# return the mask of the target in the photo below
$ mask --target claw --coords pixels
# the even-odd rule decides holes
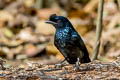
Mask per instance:
[[[74,69],[75,71],[79,70],[80,65],[81,63],[80,62],[80,58],[77,58],[77,61],[75,65],[74,64]]]

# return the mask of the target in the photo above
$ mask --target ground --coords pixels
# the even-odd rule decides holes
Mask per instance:
[[[106,80],[119,80],[120,78],[120,69],[119,64],[120,66],[119,60],[119,58],[117,61],[113,62],[105,63],[98,61],[93,61],[89,63],[83,64],[81,64],[78,70],[74,70],[74,69],[73,65],[67,64],[69,65],[64,66],[61,68],[56,68],[55,65],[45,65],[38,63],[40,62],[35,62],[23,64],[23,66],[16,67],[12,67],[12,66],[8,68],[1,69],[0,72],[0,80],[52,80],[61,79],[59,80],[65,79],[82,80],[97,80],[101,79]]]

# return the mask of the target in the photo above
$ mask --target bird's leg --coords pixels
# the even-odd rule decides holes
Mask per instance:
[[[67,60],[65,58],[64,60],[59,63],[62,64]]]
[[[60,64],[55,64],[55,68],[61,68],[67,64],[63,62],[67,61],[66,60],[65,58],[64,60],[59,63]]]
[[[79,70],[80,65],[81,63],[80,62],[80,58],[78,56],[77,61],[74,67],[74,70]]]

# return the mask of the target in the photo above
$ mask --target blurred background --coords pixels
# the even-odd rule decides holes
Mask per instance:
[[[32,61],[39,62],[43,64],[54,64],[64,59],[64,58],[56,48],[53,43],[55,30],[53,26],[45,23],[45,20],[47,20],[51,14],[55,14],[67,17],[71,22],[82,37],[86,45],[89,52],[90,58],[93,54],[93,49],[95,44],[95,40],[96,34],[95,35],[96,26],[97,14],[98,4],[98,0],[0,0],[0,57],[1,57],[7,60],[8,66],[12,64],[17,65]],[[102,61],[107,62],[116,60],[116,59],[120,54],[120,12],[119,7],[120,9],[120,4],[119,0],[105,0],[103,18],[103,30],[102,34],[100,50],[99,59]]]

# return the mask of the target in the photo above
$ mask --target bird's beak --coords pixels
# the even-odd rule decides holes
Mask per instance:
[[[44,22],[47,22],[45,23],[52,24],[56,24],[58,23],[48,20]]]

